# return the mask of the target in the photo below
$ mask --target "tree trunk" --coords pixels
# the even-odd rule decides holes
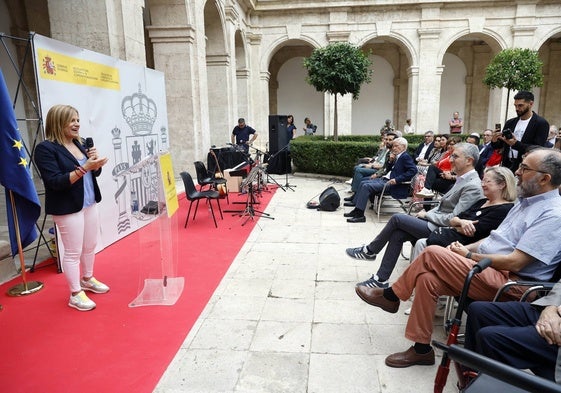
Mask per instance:
[[[508,109],[509,103],[510,89],[507,88],[507,103],[505,111],[505,116],[503,126],[504,129],[504,125],[508,119]],[[513,129],[512,131],[514,131]]]
[[[334,134],[333,132],[334,137],[334,141],[337,142],[338,140],[338,116],[337,97],[337,93],[335,93],[334,98],[335,96],[334,111]]]

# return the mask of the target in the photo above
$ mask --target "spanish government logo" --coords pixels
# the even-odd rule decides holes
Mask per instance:
[[[50,56],[45,56],[42,61],[42,65],[43,71],[44,73],[52,75],[56,75],[56,66],[53,60]]]

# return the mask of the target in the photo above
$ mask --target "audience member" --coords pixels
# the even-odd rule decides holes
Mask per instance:
[[[465,348],[476,352],[503,363],[519,369],[528,369],[539,376],[561,384],[561,280],[554,287],[548,295],[531,303],[525,302],[473,302],[468,308],[468,312],[465,336]]]
[[[393,198],[404,198],[408,196],[410,185],[405,183],[410,181],[417,172],[417,169],[411,157],[407,152],[408,141],[402,137],[395,139],[392,143],[392,147],[391,151],[395,156],[394,162],[388,167],[389,172],[382,177],[370,180],[362,181],[358,190],[354,197],[352,202],[345,202],[344,206],[355,206],[355,208],[350,212],[343,215],[348,218],[347,221],[353,223],[366,221],[364,214],[369,198],[374,195],[380,195],[386,183],[390,183],[386,190]]]
[[[554,149],[558,134],[558,130],[557,126],[553,125],[551,125],[549,131],[548,137],[548,141],[546,142],[545,147],[552,148]]]
[[[450,134],[458,134],[462,133],[463,121],[459,116],[459,112],[454,112],[453,114],[453,118],[450,119],[449,124],[450,128],[449,130]]]
[[[416,163],[423,161],[428,161],[428,158],[431,152],[434,147],[434,132],[429,130],[430,131],[425,132],[424,137],[424,142],[419,145],[416,149],[413,157]]]
[[[478,133],[474,132],[473,132],[466,138],[466,142],[469,143],[476,145],[481,151],[482,146],[480,144],[480,136]]]
[[[551,278],[561,259],[561,243],[542,239],[557,239],[561,237],[561,197],[557,189],[561,184],[561,152],[544,148],[533,150],[525,157],[517,170],[519,202],[510,211],[501,225],[486,238],[466,246],[456,242],[445,248],[438,246],[429,246],[410,265],[392,286],[385,289],[356,285],[356,293],[363,301],[391,313],[397,313],[401,300],[408,300],[415,291],[411,313],[406,326],[405,337],[415,343],[409,350],[388,356],[384,362],[391,367],[406,367],[414,365],[431,365],[435,362],[433,349],[430,345],[435,311],[439,296],[459,296],[466,276],[474,264],[485,258],[492,259],[492,266],[473,277],[468,297],[474,300],[491,300],[499,288],[510,279],[537,280],[547,281]],[[508,298],[514,299],[520,296],[523,290],[515,287],[505,294]]]
[[[534,96],[531,92],[525,91],[519,91],[514,97],[514,105],[517,113],[517,117],[509,119],[505,124],[502,133],[499,130],[494,132],[492,145],[495,149],[499,148],[503,148],[502,155],[502,166],[509,167],[514,173],[522,159],[522,157],[532,145],[541,146],[545,146],[548,137],[549,129],[549,124],[544,118],[537,115],[532,109],[534,101]]]
[[[409,117],[407,120],[406,118],[406,123],[404,127],[404,132],[409,135],[411,134],[415,134],[415,128],[413,124],[412,126],[411,120]]]
[[[374,260],[380,251],[387,245],[380,267],[377,272],[369,279],[356,285],[359,286],[385,288],[389,285],[388,280],[394,268],[400,254],[403,244],[407,241],[413,242],[419,239],[428,237],[432,231],[441,226],[449,226],[451,219],[467,209],[483,197],[480,179],[474,168],[479,152],[475,146],[465,143],[459,143],[455,147],[452,157],[454,169],[458,176],[456,183],[452,189],[442,197],[438,206],[430,211],[421,211],[415,216],[404,214],[394,214],[382,230],[371,243],[365,246],[347,249],[346,253],[355,259]]]
[[[367,163],[356,165],[353,170],[353,177],[351,180],[351,191],[354,195],[357,191],[361,181],[368,178],[373,179],[381,177],[387,173],[386,165],[388,161],[389,153],[391,149],[391,145],[395,137],[395,133],[388,133],[383,135],[378,151],[375,157],[369,159]],[[345,198],[345,201],[352,201],[353,196]]]
[[[392,122],[390,119],[386,119],[384,124],[381,128],[380,130],[380,134],[384,133],[393,132],[394,130],[394,125],[393,127]]]
[[[483,133],[484,142],[481,148],[480,153],[480,157],[478,163],[476,167],[477,172],[480,174],[480,177],[483,177],[483,172],[489,159],[493,153],[494,149],[491,145],[493,135],[493,131],[490,129],[485,129]]]
[[[429,166],[426,175],[425,184],[423,189],[415,194],[415,196],[423,198],[431,198],[435,196],[433,190],[441,193],[445,193],[452,188],[456,179],[456,175],[452,170],[450,159],[450,155],[451,155],[455,145],[461,142],[461,138],[458,136],[451,136],[447,143],[447,150],[438,162]]]
[[[488,236],[492,230],[497,228],[513,206],[513,202],[516,198],[516,181],[514,175],[508,168],[500,167],[485,168],[485,173],[481,183],[485,198],[477,201],[469,208],[450,220],[449,226],[439,227],[432,232],[427,239],[418,239],[411,253],[411,260],[415,259],[427,245],[439,245],[445,247],[457,241],[464,245],[472,243]]]

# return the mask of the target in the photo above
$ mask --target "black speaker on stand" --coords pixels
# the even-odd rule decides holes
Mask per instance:
[[[269,153],[273,154],[278,152],[286,146],[288,142],[287,129],[287,115],[269,115]]]

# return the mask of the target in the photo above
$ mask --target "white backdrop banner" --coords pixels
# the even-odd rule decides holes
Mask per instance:
[[[98,207],[100,213],[101,235],[100,249],[109,245],[151,221],[156,216],[141,213],[143,207],[151,201],[158,201],[162,190],[157,165],[146,166],[139,172],[131,173],[128,168],[155,154],[168,150],[169,146],[164,74],[160,72],[38,35],[34,35],[34,46],[37,78],[42,115],[44,120],[49,109],[57,103],[71,105],[79,111],[82,137],[92,137],[99,154],[110,158],[98,180],[103,198]]]

